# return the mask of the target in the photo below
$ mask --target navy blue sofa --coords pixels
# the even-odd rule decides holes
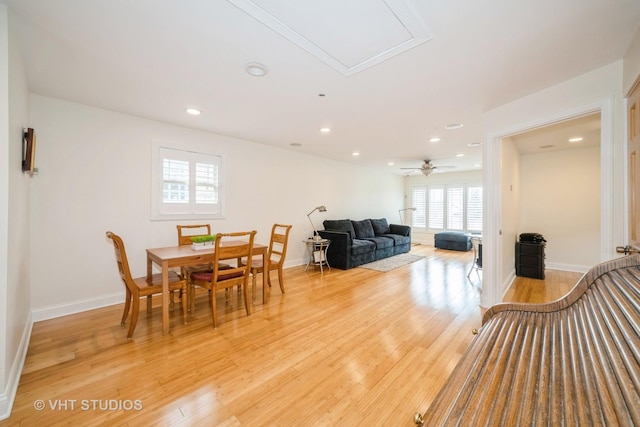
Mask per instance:
[[[327,260],[330,266],[346,270],[364,264],[402,253],[410,252],[411,243],[411,227],[406,225],[388,224],[387,219],[368,219],[357,221],[347,219],[341,220],[325,220],[323,224],[325,229],[318,232],[324,238],[331,240],[327,253]]]

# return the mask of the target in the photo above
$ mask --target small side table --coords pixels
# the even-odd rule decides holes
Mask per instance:
[[[331,268],[327,260],[326,255],[327,250],[331,242],[329,239],[320,239],[308,238],[302,242],[306,244],[309,257],[305,270],[306,272],[310,264],[312,264],[320,267],[321,274],[323,272],[323,266],[326,265],[330,270]]]

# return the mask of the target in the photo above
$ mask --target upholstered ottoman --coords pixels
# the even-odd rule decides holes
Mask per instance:
[[[472,247],[470,236],[462,232],[450,231],[445,232],[439,232],[434,235],[434,245],[436,248],[449,250],[466,251],[470,250]]]

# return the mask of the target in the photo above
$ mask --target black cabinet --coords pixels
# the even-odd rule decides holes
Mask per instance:
[[[545,242],[535,243],[530,243],[516,242],[515,255],[516,259],[515,262],[516,274],[517,276],[541,279],[545,278],[544,268],[545,268],[544,262],[545,256],[544,252],[545,248]]]

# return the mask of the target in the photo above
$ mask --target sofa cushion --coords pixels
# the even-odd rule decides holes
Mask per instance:
[[[334,231],[349,232],[351,239],[355,238],[355,232],[352,223],[348,218],[344,220],[324,220],[323,223],[324,229],[328,231]]]
[[[374,232],[376,236],[382,235],[390,233],[390,228],[386,218],[383,218],[379,219],[371,219],[370,221],[372,225]]]
[[[367,240],[353,239],[352,244],[351,251],[352,255],[360,255],[366,253],[375,251],[375,243],[371,241]]]
[[[370,220],[368,219],[358,221],[351,221],[353,225],[353,229],[355,230],[355,237],[358,239],[370,238],[375,236],[373,228]]]
[[[403,236],[395,234],[385,234],[380,237],[385,237],[390,239],[394,242],[395,246],[405,245],[406,244],[410,244],[411,240],[412,239],[408,236]]]
[[[364,239],[375,243],[376,247],[376,249],[380,249],[391,248],[394,246],[394,240],[391,238],[384,237],[380,236],[377,236],[373,237]]]

